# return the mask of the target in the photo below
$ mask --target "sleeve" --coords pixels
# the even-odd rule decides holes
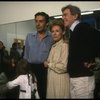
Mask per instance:
[[[7,84],[8,89],[11,89],[19,85],[20,85],[20,83],[22,79],[20,76],[18,77],[12,81],[9,81]]]
[[[65,45],[62,45],[61,50],[60,54],[61,52],[59,60],[56,62],[52,62],[48,63],[48,67],[56,72],[60,74],[60,73],[64,73],[67,72],[67,68],[65,67],[67,67],[68,57],[68,44],[63,44]]]
[[[25,41],[25,48],[24,55],[24,59],[28,60],[29,52],[29,43],[28,42],[29,34],[28,34]]]

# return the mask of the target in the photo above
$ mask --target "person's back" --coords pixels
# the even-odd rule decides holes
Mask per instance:
[[[9,56],[8,52],[5,47],[2,41],[0,41],[0,71],[1,69],[4,73],[5,71],[5,73],[8,77],[8,68],[9,60]]]
[[[20,57],[20,55],[17,50],[17,43],[15,41],[12,45],[11,49],[10,50],[10,58],[15,60],[18,61]]]
[[[33,87],[33,91],[35,88],[37,91],[36,83],[32,83],[31,81],[29,85],[29,83],[28,75],[26,74],[27,75],[22,75],[18,76],[15,80],[11,81],[10,80],[7,84],[8,89],[11,89],[19,85],[20,86],[19,93],[19,99],[31,99],[31,92]],[[29,74],[30,81],[31,80],[33,80],[31,78],[33,77]],[[39,98],[38,94],[36,98]],[[31,86],[32,84],[33,86],[34,87]]]
[[[21,86],[19,88],[19,98],[21,99],[28,98],[26,99],[31,99],[31,91],[34,91],[35,88],[36,92],[35,94],[36,98],[39,98],[37,87],[37,82],[35,77],[34,74],[32,74],[29,68],[28,62],[25,60],[23,59],[19,61],[17,67],[16,72],[17,70],[17,78],[13,80],[8,82],[7,85],[8,89],[12,89],[17,86]]]
[[[17,50],[21,59],[22,56],[23,49],[21,43],[18,43]]]

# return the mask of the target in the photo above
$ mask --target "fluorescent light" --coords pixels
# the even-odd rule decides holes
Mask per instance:
[[[62,18],[62,16],[55,16],[54,18],[59,19],[57,18]]]
[[[93,9],[92,11],[100,10],[100,8],[96,8],[98,9]]]
[[[81,15],[93,14],[93,11],[88,11],[90,12],[82,12]]]

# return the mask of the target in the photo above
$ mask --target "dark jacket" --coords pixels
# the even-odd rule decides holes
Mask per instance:
[[[69,45],[69,54],[68,67],[68,71],[70,75],[70,77],[90,76],[93,75],[93,71],[92,73],[91,69],[87,68],[84,66],[84,62],[89,62],[93,61],[94,63],[95,57],[97,57],[100,53],[100,32],[93,28],[88,25],[90,24],[83,23],[79,23],[74,29],[71,35],[70,34]]]
[[[0,49],[0,72],[4,71],[5,73],[6,67],[9,61],[9,57],[7,49],[6,51],[5,48],[1,48],[3,49]]]

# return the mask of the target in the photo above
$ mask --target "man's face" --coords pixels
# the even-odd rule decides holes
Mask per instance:
[[[37,15],[35,19],[37,31],[40,32],[44,31],[46,28],[46,24],[47,26],[46,22],[45,17],[40,15],[38,17]]]
[[[66,27],[70,27],[76,19],[77,17],[77,15],[72,15],[70,11],[70,9],[65,9],[63,12],[62,19],[63,17],[64,23],[65,28]]]

